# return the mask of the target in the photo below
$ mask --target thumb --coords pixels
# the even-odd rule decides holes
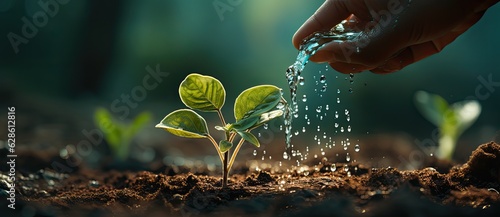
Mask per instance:
[[[345,1],[341,0],[326,0],[323,4],[306,22],[299,28],[292,38],[292,42],[294,46],[298,49],[302,41],[307,37],[313,33],[319,31],[324,31],[329,30],[336,25],[346,18],[351,14],[349,11]]]

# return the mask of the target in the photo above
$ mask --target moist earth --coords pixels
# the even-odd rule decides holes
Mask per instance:
[[[228,189],[221,189],[221,178],[200,173],[194,174],[188,172],[189,168],[179,170],[166,167],[151,171],[140,171],[92,170],[81,167],[71,173],[59,173],[49,170],[53,157],[33,155],[28,162],[25,162],[16,177],[16,210],[7,208],[9,202],[4,199],[0,203],[3,216],[145,216],[332,216],[498,216],[500,212],[500,145],[494,142],[480,145],[471,155],[465,164],[451,166],[450,162],[432,162],[441,166],[428,167],[416,170],[402,171],[392,168],[372,168],[367,165],[349,163],[349,170],[344,170],[344,164],[335,165],[336,170],[332,171],[333,164],[324,161],[317,170],[269,173],[269,171],[249,172],[247,168],[238,168],[230,178]],[[7,197],[10,186],[6,172],[2,172],[0,179],[1,194]],[[8,171],[6,167],[1,171]]]

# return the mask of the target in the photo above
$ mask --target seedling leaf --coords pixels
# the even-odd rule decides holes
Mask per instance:
[[[221,140],[219,144],[219,148],[222,153],[225,153],[226,152],[232,148],[233,144],[230,142],[226,140]]]
[[[481,112],[481,106],[478,101],[472,100],[467,100],[469,101],[464,101],[455,103],[450,106],[450,107],[454,112],[457,118],[457,127],[457,135],[461,134],[473,124],[477,119]]]
[[[141,128],[151,120],[151,113],[147,112],[143,112],[136,116],[136,117],[132,122],[130,126],[127,129],[126,136],[130,137],[135,135]]]
[[[173,134],[181,137],[190,138],[206,138],[209,133],[205,119],[201,116],[195,112],[189,109],[181,109],[173,112],[167,115],[160,123],[156,125],[156,128],[161,128]]]
[[[269,111],[275,107],[280,102],[281,98],[281,89],[275,86],[271,85],[260,85],[248,89],[242,92],[236,99],[234,108],[234,112],[235,118],[237,122],[245,118],[253,116],[258,116]]]
[[[115,122],[113,118],[109,111],[103,108],[99,108],[95,111],[94,118],[95,124],[97,125],[99,129],[103,132],[105,139],[110,146],[114,153],[117,153],[119,149],[122,142],[122,134],[123,130],[121,129],[124,128],[117,123]]]
[[[256,125],[258,122],[260,118],[261,117],[255,116],[251,116],[253,117],[249,117],[242,119],[239,121],[233,124],[232,127],[237,130],[242,131],[246,130]]]
[[[182,82],[179,88],[179,94],[182,101],[186,106],[190,108],[195,109],[202,111],[215,111],[222,108],[225,101],[225,97],[226,93],[224,88],[220,81],[210,76],[206,76],[194,73],[187,76]]]
[[[281,110],[273,110],[273,111],[261,114],[259,120],[255,126],[259,126],[270,121],[271,120],[279,117],[283,115],[285,113]]]
[[[415,104],[417,108],[421,113],[424,117],[436,126],[440,126],[444,121],[445,115],[452,115],[454,114],[447,113],[449,106],[445,99],[440,96],[435,94],[431,94],[424,91],[417,91],[415,94]]]
[[[226,131],[226,129],[224,127],[220,126],[215,126],[214,128],[219,131]]]
[[[244,139],[257,147],[260,147],[260,143],[256,137],[251,133],[244,131],[237,131],[240,136]]]

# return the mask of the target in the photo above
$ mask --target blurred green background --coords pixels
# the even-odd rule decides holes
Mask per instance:
[[[295,60],[297,52],[291,43],[291,37],[298,28],[324,1],[278,0],[218,0],[214,1],[190,0],[154,0],[136,1],[132,0],[84,1],[69,0],[61,1],[53,14],[47,14],[47,20],[40,19],[36,34],[19,45],[17,54],[9,41],[10,32],[23,37],[24,18],[32,22],[35,15],[43,10],[38,0],[0,0],[0,95],[5,106],[13,103],[29,111],[43,113],[43,109],[61,111],[77,111],[83,113],[71,113],[61,119],[80,115],[84,123],[75,125],[75,129],[91,124],[91,114],[96,106],[110,107],[123,94],[130,94],[134,87],[142,84],[147,65],[154,69],[158,65],[161,71],[170,73],[157,87],[147,91],[147,96],[130,109],[130,114],[136,114],[143,110],[152,110],[158,120],[173,109],[182,107],[177,91],[179,83],[188,74],[194,72],[211,75],[220,79],[228,93],[225,110],[230,113],[234,98],[243,90],[254,85],[268,83],[287,89],[283,71]],[[420,140],[430,137],[434,127],[418,114],[413,104],[413,94],[418,90],[424,90],[441,95],[450,102],[460,101],[471,96],[476,96],[476,89],[482,85],[479,77],[500,83],[499,48],[500,31],[495,25],[500,19],[500,4],[489,9],[479,22],[440,53],[410,66],[399,72],[387,75],[377,75],[367,72],[355,75],[355,81],[352,85],[344,80],[345,75],[337,73],[331,69],[325,74],[330,78],[339,77],[328,82],[330,92],[338,88],[344,92],[341,105],[351,111],[353,133],[404,133]],[[483,111],[476,124],[466,132],[460,143],[474,146],[500,137],[500,87],[482,88],[481,93],[490,95],[480,100]],[[312,106],[329,100],[334,107],[336,97],[333,93],[322,98],[311,98],[307,103]],[[306,69],[305,76],[312,76],[325,69],[325,65],[310,63]],[[305,78],[312,82],[299,89],[300,94],[314,95],[314,78]],[[220,15],[214,6],[214,2],[229,9]],[[47,118],[39,122],[58,122]],[[347,94],[349,88],[353,88],[353,94]]]

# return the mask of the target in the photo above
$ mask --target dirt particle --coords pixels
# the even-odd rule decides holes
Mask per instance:
[[[489,142],[491,143],[484,144],[478,147],[472,154],[468,162],[464,165],[463,170],[466,175],[472,176],[482,181],[489,182],[495,182],[500,183],[500,145],[493,142]]]
[[[260,185],[272,182],[276,181],[275,180],[269,173],[264,171],[260,171],[256,178],[255,175],[253,175],[247,178],[245,181],[248,184],[246,185],[253,186]]]

